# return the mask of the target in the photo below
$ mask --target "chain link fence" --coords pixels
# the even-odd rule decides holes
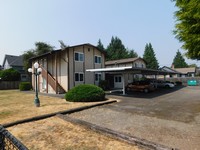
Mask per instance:
[[[8,131],[2,126],[0,124],[0,150],[27,150],[29,149],[25,146],[16,138]]]

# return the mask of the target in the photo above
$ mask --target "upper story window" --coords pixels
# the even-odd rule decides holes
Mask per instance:
[[[95,63],[101,64],[101,56],[95,56]]]
[[[80,52],[75,52],[75,61],[84,61],[84,54]]]
[[[136,63],[135,62],[134,67],[138,67],[138,64]]]

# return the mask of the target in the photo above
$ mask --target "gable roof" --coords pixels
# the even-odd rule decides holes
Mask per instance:
[[[122,59],[107,61],[106,60],[105,65],[110,65],[117,64],[128,63],[133,62],[140,59],[141,61],[142,59],[145,63],[145,60],[139,57],[134,57],[136,58],[130,58]]]
[[[33,59],[41,58],[48,55],[62,51],[67,50],[69,50],[69,48],[73,48],[83,46],[90,46],[97,49],[98,50],[103,53],[105,54],[107,53],[103,50],[102,50],[95,46],[89,43],[85,43],[83,44],[76,45],[72,46],[69,46],[64,49],[53,50],[53,51],[42,54],[42,55],[30,58],[30,60],[35,60]]]
[[[4,59],[2,67],[3,66],[4,66],[7,59],[8,64],[11,66],[23,66],[23,56],[19,56],[9,55],[6,54]]]
[[[166,71],[173,72],[179,74],[195,73],[196,72],[196,68],[195,67],[187,68],[173,68],[173,69],[169,67],[164,66],[164,67],[161,68],[161,70]]]
[[[183,74],[191,73],[195,73],[196,72],[196,68],[194,67],[190,67],[192,68],[174,68],[175,70]]]
[[[166,66],[162,67],[160,70],[171,72],[179,74],[181,74],[181,72],[176,71],[176,70]]]

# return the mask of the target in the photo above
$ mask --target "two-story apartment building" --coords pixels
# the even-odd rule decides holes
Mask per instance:
[[[105,67],[108,68],[125,67],[142,68],[146,68],[146,63],[142,58],[138,57],[136,58],[130,58],[117,60],[107,61],[105,63]],[[108,74],[110,73],[106,73],[106,80],[109,82],[110,88],[122,88],[123,84],[122,78],[122,74],[119,72],[120,73],[115,72],[117,73],[112,74],[114,73]],[[141,73],[137,74],[137,73],[127,73],[124,75],[125,85],[131,82],[135,79],[137,78],[141,78],[142,77]]]
[[[52,93],[62,93],[66,92],[70,89],[77,85],[82,84],[94,84],[98,85],[99,81],[105,79],[104,74],[105,73],[98,73],[86,72],[86,69],[91,69],[104,68],[105,60],[105,52],[90,44],[80,44],[82,45],[77,45],[68,47],[62,50],[62,49],[50,52],[37,57],[32,58],[31,61],[33,65],[37,61],[42,69],[42,72],[38,79],[39,84],[38,88],[39,92]],[[35,86],[35,79],[33,75],[32,77],[32,82],[34,88]]]

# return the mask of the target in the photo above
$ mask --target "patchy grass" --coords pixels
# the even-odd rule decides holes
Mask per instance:
[[[8,128],[8,130],[24,143],[29,149],[34,150],[40,150],[38,149],[47,150],[56,150],[54,149],[63,150],[125,150],[139,150],[138,146],[134,146],[129,144],[95,132],[93,131],[88,130],[80,126],[76,125],[74,125],[61,119],[57,117],[53,117],[35,122],[27,123]]]
[[[41,106],[36,108],[34,104],[34,100],[35,96],[33,92],[32,94],[25,92],[21,92],[18,90],[0,90],[0,124],[8,123],[11,122],[27,118],[45,114],[66,110],[82,106],[94,104],[94,102],[88,103],[80,103],[68,102],[64,99],[54,97],[39,95],[40,102]]]

